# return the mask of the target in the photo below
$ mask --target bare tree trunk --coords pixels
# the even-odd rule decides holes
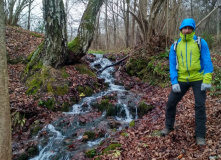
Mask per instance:
[[[147,18],[147,0],[142,0],[144,1],[139,1],[139,12],[138,16],[140,20],[140,30],[141,28],[143,39],[145,45],[147,41],[147,39],[148,25],[147,21],[148,23]]]
[[[136,18],[132,17],[132,27],[131,31],[132,39],[131,37],[132,41],[132,46],[135,46],[135,19]],[[133,11],[134,14],[136,11],[136,6],[137,0],[134,0]]]
[[[19,17],[24,8],[28,6],[28,5],[34,1],[35,0],[18,0],[20,1],[14,0],[8,0],[7,4],[8,16],[6,18],[8,19],[6,20],[8,25],[17,25],[18,21],[19,21]]]
[[[27,29],[30,30],[30,21],[31,7],[31,0],[29,0],[29,4],[28,17],[28,22]]]
[[[10,107],[9,101],[8,86],[8,73],[7,68],[6,49],[5,30],[5,20],[4,13],[3,0],[0,0],[0,57],[1,55],[0,62],[0,91],[0,105],[1,103],[0,112],[0,159],[3,160],[11,160],[11,126]]]
[[[158,12],[159,14],[159,9],[160,11],[162,4],[166,1],[164,0],[154,0],[152,3],[151,9],[150,12],[149,21],[148,30],[148,34],[147,38],[148,36],[148,40],[147,42],[151,41],[150,40],[151,35],[155,34],[154,26],[156,17],[157,17]]]
[[[95,50],[98,50],[99,42],[99,38],[100,34],[99,36],[100,21],[99,22],[100,16],[100,11],[99,11],[97,19],[96,29],[95,38],[95,44],[94,42],[95,46],[95,48],[94,46]]]
[[[126,48],[130,47],[129,46],[129,12],[130,0],[126,0],[127,7],[126,11],[125,22],[125,40]]]
[[[168,32],[169,30],[168,25],[169,21],[168,23],[168,18],[169,10],[168,12],[169,8],[169,0],[167,0],[167,2],[166,7],[167,5],[166,10],[166,23],[167,27],[165,28],[167,28],[166,37],[166,47],[167,45],[168,41],[167,37],[168,39]]]
[[[109,42],[108,29],[108,17],[107,8],[107,4],[108,0],[106,0],[105,7],[105,26],[106,40],[106,46],[105,44],[106,48],[106,51],[109,51]]]
[[[112,3],[112,12],[113,16],[112,14],[113,26],[113,31],[114,29],[113,35],[114,43],[114,47],[116,47],[116,41],[117,35],[116,37],[117,32],[116,34],[117,28],[116,24],[117,26],[116,21],[114,10],[114,3]]]
[[[193,18],[193,1],[191,0],[191,5],[190,3],[191,11],[191,18]]]
[[[220,40],[220,10],[218,7],[217,12],[217,42],[221,41]],[[221,0],[218,0],[218,6],[221,5]]]

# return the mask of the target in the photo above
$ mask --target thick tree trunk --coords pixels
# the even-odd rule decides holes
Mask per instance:
[[[63,65],[64,65],[66,58],[66,46],[67,40],[66,19],[66,13],[65,15],[63,0],[52,0],[54,1],[48,0],[43,0],[43,8],[44,12],[43,15],[45,23],[45,38],[46,36],[44,43],[44,51],[42,52],[43,64],[45,66],[51,66],[55,68],[57,68]]]
[[[88,3],[87,7],[82,17],[80,25],[78,29],[78,33],[76,38],[71,42],[68,44],[69,54],[67,59],[66,64],[71,64],[76,63],[85,55],[89,48],[93,39],[95,28],[97,15],[104,1],[105,0],[90,0]]]
[[[0,159],[3,160],[11,160],[11,127],[10,108],[9,102],[8,85],[8,74],[7,67],[6,50],[5,31],[5,21],[3,4],[3,0],[0,0],[0,58],[0,85],[0,105],[1,103],[0,112]]]
[[[50,67],[57,68],[55,69],[60,68],[64,66],[67,55],[66,48],[67,50],[67,41],[66,20],[66,15],[64,11],[64,7],[63,0],[43,0],[43,16],[45,23],[45,39],[44,41],[33,53],[30,59],[30,61],[27,65],[23,75],[23,80],[25,81],[37,72],[37,71],[42,70],[43,67],[52,68]]]

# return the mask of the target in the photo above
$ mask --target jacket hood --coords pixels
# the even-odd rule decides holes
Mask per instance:
[[[187,26],[189,26],[193,28],[194,31],[195,29],[195,23],[194,19],[190,18],[185,19],[183,20],[179,29],[181,30],[183,28]]]

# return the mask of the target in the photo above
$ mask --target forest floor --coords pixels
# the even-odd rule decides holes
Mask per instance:
[[[114,142],[120,143],[121,147],[116,148],[107,154],[94,156],[101,159],[123,159],[127,160],[142,159],[190,159],[221,159],[221,96],[211,97],[208,91],[206,103],[207,121],[206,145],[202,146],[197,146],[194,137],[194,129],[195,125],[194,112],[194,97],[192,89],[189,90],[177,107],[177,113],[176,117],[175,130],[165,137],[159,136],[160,130],[164,128],[166,102],[171,89],[171,86],[164,88],[150,85],[146,82],[142,82],[139,78],[129,76],[125,70],[125,61],[118,66],[116,66],[117,70],[115,74],[117,82],[123,84],[132,91],[142,96],[142,99],[156,107],[140,119],[136,119],[134,127],[130,127],[122,131],[118,132],[108,139],[100,146],[96,148],[96,153],[101,153],[105,147]],[[23,63],[8,63],[10,104],[13,122],[12,125],[12,142],[13,155],[15,159],[16,155],[23,153],[31,146],[35,145],[34,142],[28,142],[33,130],[32,124],[39,123],[43,126],[50,123],[53,120],[62,115],[62,112],[55,112],[50,110],[43,106],[39,105],[39,100],[37,97],[25,94],[27,88],[21,80],[21,74],[25,66]],[[11,27],[6,27],[6,34],[7,52],[11,60],[27,57],[43,41],[43,35],[32,33],[28,31]],[[76,71],[75,66],[68,66],[66,69],[68,73],[72,73],[71,77],[74,82],[72,89],[71,96],[80,99],[79,94],[73,90],[73,86],[83,85],[82,78],[88,85],[90,81],[99,81],[92,77],[80,74]],[[217,59],[213,63],[221,68],[221,56],[216,54],[212,54],[213,59]],[[70,94],[58,97],[64,102]],[[76,158],[85,160],[84,155],[76,155]],[[41,95],[46,99],[50,98],[50,93]],[[103,83],[99,82],[100,89],[104,87]],[[120,54],[115,54],[116,57]],[[98,92],[98,89],[93,92]]]

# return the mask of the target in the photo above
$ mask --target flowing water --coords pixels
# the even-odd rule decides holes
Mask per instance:
[[[98,99],[102,97],[113,93],[117,94],[117,103],[122,106],[121,108],[114,118],[118,122],[122,124],[127,124],[134,119],[138,118],[137,113],[137,108],[136,104],[140,100],[139,96],[135,95],[131,92],[126,90],[123,86],[115,85],[115,79],[113,76],[114,71],[114,67],[109,67],[99,74],[97,78],[104,79],[107,84],[108,82],[108,89],[99,93],[97,93],[89,97],[83,98],[80,103],[73,105],[73,109],[69,112],[64,113],[72,122],[69,126],[65,126],[63,118],[59,119],[51,124],[47,125],[39,134],[43,132],[47,132],[47,136],[42,136],[38,135],[36,138],[40,139],[40,143],[39,150],[40,150],[39,155],[30,160],[68,160],[73,157],[78,153],[97,146],[104,139],[109,136],[108,131],[104,136],[97,139],[93,141],[88,141],[84,143],[77,143],[82,139],[83,133],[79,135],[79,131],[84,130],[92,130],[98,126],[103,125],[107,127],[107,121],[105,116],[105,112],[95,120],[87,123],[83,125],[80,124],[77,117],[80,115],[85,115],[86,113],[90,113],[92,109],[91,104]],[[112,62],[105,58],[103,58],[103,55],[95,54],[96,60],[91,63],[91,67],[98,70],[97,66],[103,68],[108,65],[112,64]],[[130,108],[131,106],[134,110],[134,113],[132,115],[129,108]],[[74,143],[73,149],[71,148]]]

